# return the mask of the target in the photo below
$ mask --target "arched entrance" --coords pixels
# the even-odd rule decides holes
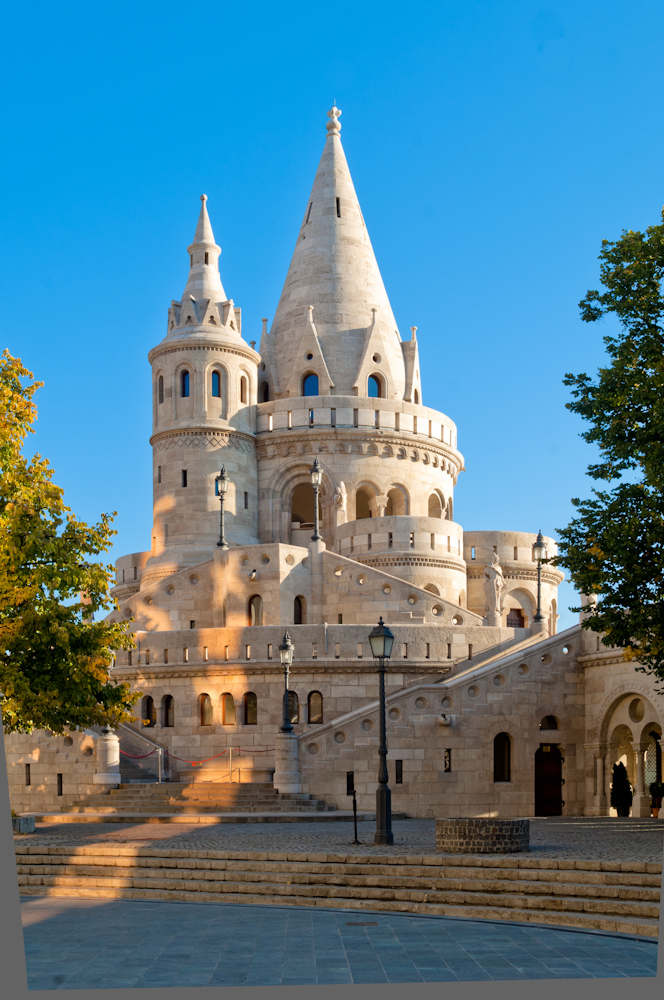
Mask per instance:
[[[562,809],[564,802],[562,795],[562,786],[564,782],[562,775],[562,766],[564,759],[560,749],[556,744],[541,744],[535,755],[535,816],[553,816],[562,815]]]

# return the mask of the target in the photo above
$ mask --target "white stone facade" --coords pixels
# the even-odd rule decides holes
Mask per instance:
[[[346,773],[353,770],[360,809],[373,809],[377,770],[378,684],[367,635],[381,614],[396,636],[387,679],[388,756],[394,809],[416,816],[529,816],[543,813],[551,769],[565,780],[556,810],[568,815],[607,814],[611,764],[624,758],[637,791],[634,813],[648,815],[647,779],[661,774],[662,705],[651,680],[579,627],[557,635],[557,588],[564,574],[547,564],[541,566],[541,621],[537,621],[538,573],[531,533],[507,531],[464,532],[454,513],[454,488],[464,465],[452,419],[423,405],[416,331],[401,341],[340,144],[339,111],[332,109],[324,148],[272,328],[265,321],[259,351],[242,337],[241,314],[222,286],[205,196],[189,258],[189,276],[183,295],[169,308],[166,337],[152,350],[154,525],[148,549],[117,560],[114,620],[127,620],[138,645],[131,653],[119,653],[113,675],[143,692],[135,724],[172,755],[169,771],[189,780],[228,780],[228,757],[215,757],[232,746],[239,780],[255,780],[277,771],[291,790],[297,765],[302,790],[346,807]],[[278,647],[287,626],[297,647],[289,688],[297,695],[296,755],[278,738],[284,685]],[[47,786],[27,794],[21,776],[32,737],[8,738],[12,800],[44,809],[50,801]],[[223,464],[231,481],[224,505],[227,549],[219,547],[220,505],[214,484]],[[310,468],[316,456],[322,468],[319,515],[322,540],[313,542],[315,514]],[[547,556],[556,555],[555,541],[546,537]]]

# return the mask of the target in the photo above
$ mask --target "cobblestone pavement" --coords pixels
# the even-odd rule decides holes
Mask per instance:
[[[255,851],[362,854],[397,856],[431,854],[435,853],[435,820],[411,819],[393,821],[394,845],[390,847],[373,845],[374,822],[358,823],[360,846],[352,845],[353,833],[352,823],[319,823],[221,824],[215,825],[155,823],[125,824],[74,823],[70,824],[38,823],[35,835],[17,835],[16,839],[34,846],[68,846],[99,843],[145,844],[154,842],[168,848],[206,850]],[[651,819],[582,818],[533,818],[530,825],[531,852],[535,857],[586,860],[652,862],[663,863],[664,821]]]
[[[21,902],[29,989],[68,989],[140,987],[381,983],[641,977],[656,975],[657,943],[596,933],[470,920],[337,910],[251,905],[69,899],[33,896]]]

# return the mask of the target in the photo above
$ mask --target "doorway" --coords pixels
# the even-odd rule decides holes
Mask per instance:
[[[562,766],[564,759],[559,747],[554,744],[541,744],[535,755],[535,816],[561,816],[564,803],[562,796],[562,787],[564,780],[562,776]]]

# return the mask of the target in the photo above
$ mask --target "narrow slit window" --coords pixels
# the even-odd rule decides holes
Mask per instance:
[[[336,408],[331,408],[330,413],[330,423],[332,427],[336,427]]]
[[[244,509],[248,509],[249,507],[249,493],[246,491],[244,491]]]
[[[185,663],[189,661],[189,651],[188,647],[184,647],[183,650],[183,662],[186,662]]]
[[[388,536],[388,548],[392,548],[393,546],[393,533],[389,531]]]
[[[395,431],[399,431],[400,429],[400,415],[397,411],[397,413],[395,413]]]
[[[190,254],[190,267],[193,267],[193,254]]]
[[[339,659],[340,657],[340,645],[339,643],[335,643],[335,659]]]
[[[272,660],[273,656],[273,645],[271,644],[267,644],[267,658],[268,660]]]
[[[133,576],[135,582],[137,579],[137,568],[135,565],[133,568]]]
[[[404,641],[402,648],[402,656],[404,659],[408,658],[408,643]]]
[[[160,375],[158,381],[158,400],[159,404],[162,404],[164,400],[164,383],[163,376]]]
[[[314,426],[314,410],[310,408],[309,413],[309,426],[312,427]]]
[[[248,662],[251,658],[251,646],[247,644],[245,647],[245,658]]]
[[[208,648],[206,645],[203,649],[203,658],[205,662],[207,662],[209,656],[208,652]]]
[[[430,659],[430,644],[426,642],[425,647],[425,657],[426,659]]]
[[[435,534],[431,532],[431,538],[430,542],[432,551],[433,550],[435,550]]]
[[[374,419],[375,427],[376,429],[380,428],[380,413],[377,409],[375,412],[374,410]]]
[[[247,380],[243,375],[240,380],[240,402],[246,405],[247,401]]]
[[[180,395],[184,398],[189,397],[190,393],[190,374],[188,370],[181,371],[180,388]]]
[[[30,787],[31,783],[31,767],[30,763],[25,763],[25,785]]]
[[[292,411],[288,411],[287,418],[287,425],[288,429],[292,429]]]
[[[409,536],[409,542],[410,548],[414,548],[415,546],[415,536],[414,532],[411,532]]]
[[[359,410],[357,409],[353,409],[353,425],[356,429],[359,425]]]
[[[57,780],[57,795],[62,797],[63,793],[63,774],[59,772],[56,776]]]
[[[342,613],[338,613],[338,624],[343,624],[343,615]]]
[[[341,209],[340,198],[336,196],[336,211],[337,217],[341,218]]]
[[[182,487],[185,488],[188,486],[188,481],[187,470],[182,470]]]
[[[317,643],[313,642],[315,643],[312,643],[312,657],[313,659],[317,658]]]
[[[145,655],[145,661],[146,665],[150,665],[150,650],[146,648]]]
[[[395,760],[395,784],[403,784],[403,760]]]
[[[447,643],[447,659],[451,659],[452,658],[451,649],[451,643]]]
[[[367,538],[367,549],[371,551],[372,545],[372,535],[368,533]]]
[[[417,416],[413,416],[413,433],[416,434],[418,433]]]
[[[221,376],[219,371],[213,371],[212,376],[212,396],[220,398],[221,394]]]
[[[518,549],[515,545],[514,550],[514,557],[513,555],[514,561],[518,561]]]
[[[157,480],[158,484],[161,484],[162,480],[162,471],[161,466],[158,466],[157,475]]]
[[[225,649],[224,657],[226,661],[229,661],[229,646],[227,645],[226,644]]]
[[[468,660],[472,660],[473,654],[473,648],[472,644],[468,644]]]
[[[195,620],[190,620],[190,626],[189,624],[190,630],[191,630],[195,629],[196,625],[196,624]]]
[[[311,212],[313,203],[310,203],[308,209],[306,220],[305,224],[308,224],[310,220]]]
[[[168,664],[168,649],[164,649],[163,654],[163,660],[164,664]]]
[[[471,560],[475,560],[476,558],[476,550],[475,546],[471,546]]]
[[[359,642],[357,644],[357,658],[363,658],[363,643]]]
[[[204,254],[204,261],[205,265],[208,265],[209,263],[209,253],[206,251]]]

